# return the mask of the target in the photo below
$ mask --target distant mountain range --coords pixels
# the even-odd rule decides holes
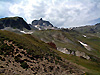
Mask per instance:
[[[27,23],[23,18],[19,17],[7,17],[5,18],[1,18],[0,21],[0,29],[3,29],[7,27],[10,27],[14,29],[27,30],[25,29],[29,30],[33,29],[34,30],[38,30],[36,29],[41,30],[53,29],[57,29],[57,27],[55,27],[48,21],[42,20],[42,17],[40,20],[36,20],[32,21],[32,24],[27,24]]]
[[[27,24],[27,23],[23,18],[19,17],[8,17],[4,18],[1,18],[0,21],[0,29],[3,29],[7,27],[10,27],[14,29],[25,30],[43,30],[52,29],[56,30],[60,28],[55,27],[48,21],[46,21],[41,18],[39,19],[41,20],[33,20],[31,24]],[[91,26],[87,25],[89,26],[76,27],[72,28],[73,30],[78,31],[82,33],[96,33],[100,32],[100,23],[95,24],[97,25],[89,25]]]
[[[76,27],[72,29],[74,30],[84,34],[88,34],[94,36],[100,37],[100,23],[96,23],[98,24],[85,26],[80,27]]]
[[[97,24],[89,26],[76,27],[74,28],[73,29],[82,33],[96,33],[100,32],[100,23],[97,23]]]

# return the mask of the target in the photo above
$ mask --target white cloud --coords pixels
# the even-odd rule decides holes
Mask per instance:
[[[10,1],[9,3],[10,5],[8,6],[9,10],[3,9],[6,7],[1,7],[2,6],[4,5],[0,5],[0,10],[1,8],[2,12],[9,11],[6,16],[20,16],[26,19],[28,23],[31,23],[32,20],[41,18],[41,17],[46,20],[49,20],[54,26],[63,27],[73,27],[82,25],[91,24],[91,20],[94,20],[100,18],[100,1],[98,0],[21,0],[14,3],[13,1],[13,5]],[[7,3],[9,2],[5,2],[5,6],[6,4]],[[1,17],[1,12],[0,11],[0,15]],[[5,16],[5,14],[2,14],[3,15]]]

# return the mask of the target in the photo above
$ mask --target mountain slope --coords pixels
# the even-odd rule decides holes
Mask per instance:
[[[16,29],[25,30],[23,29],[31,30],[30,26],[22,19],[24,18],[18,17],[7,17],[5,18],[1,18],[0,21],[0,29],[4,29],[6,27],[10,27]]]
[[[77,51],[77,50],[80,51],[88,53],[86,54],[91,54],[96,56],[99,57],[100,57],[99,52],[98,54],[99,49],[99,45],[100,41],[99,43],[100,38],[99,38],[95,36],[85,35],[75,31],[71,30],[67,31],[61,30],[43,30],[45,31],[41,30],[43,31],[36,31],[32,34],[35,36],[39,39],[40,39],[45,42],[47,43],[50,42],[54,42],[56,44],[57,48],[67,48],[68,50]]]
[[[58,51],[56,52],[57,51],[45,43],[39,40],[38,40],[32,36],[30,35],[19,35],[12,32],[4,31],[0,31],[0,74],[9,75],[7,74],[14,75],[18,74],[25,75],[29,75],[27,74],[32,75],[36,74],[39,75],[43,74],[46,75],[50,74],[54,75],[52,74],[59,75],[72,74],[81,75],[85,73],[85,72],[82,68],[77,65],[74,64],[65,59],[60,56]]]
[[[96,64],[99,64],[100,63],[99,59],[100,61],[100,49],[99,51],[100,47],[99,48],[100,40],[99,42],[100,38],[96,37],[97,36],[85,35],[80,33],[73,30],[65,29],[61,29],[63,30],[49,30],[35,31],[32,35],[39,39],[40,39],[45,42],[48,43],[48,42],[52,42],[56,44],[57,48],[57,50],[63,52],[64,54],[59,53],[62,54],[60,55],[72,61],[73,62],[74,62],[83,66],[89,69],[91,69],[92,72],[93,73],[89,75],[92,75],[93,74],[94,75],[96,73],[99,75],[99,73],[97,71],[99,70],[99,66],[97,69]],[[94,63],[95,65],[95,66],[93,65]]]
[[[74,30],[85,33],[95,33],[100,32],[100,23],[98,23],[96,24],[91,26],[87,26],[79,27],[74,28]]]

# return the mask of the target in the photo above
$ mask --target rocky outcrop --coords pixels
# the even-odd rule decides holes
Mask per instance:
[[[44,26],[48,26],[53,27],[53,26],[49,21],[45,21],[41,18],[40,20],[36,20],[32,21],[32,25],[37,25]]]
[[[78,51],[74,51],[64,48],[57,48],[57,50],[63,53],[68,54],[74,55],[80,57],[81,57],[88,60],[91,58],[85,53],[77,50]]]
[[[3,28],[10,27],[16,29],[25,30],[23,29],[31,30],[30,26],[25,22],[23,18],[19,17],[7,17],[5,18],[1,18],[0,21],[0,29],[5,29]]]
[[[63,53],[67,54],[71,54],[71,51],[65,48],[57,48],[57,50]],[[73,55],[74,55],[74,54],[73,53]]]
[[[88,60],[91,58],[83,52],[79,51],[76,51],[75,54],[77,56],[82,57]]]
[[[41,18],[40,20],[36,20],[32,21],[32,26],[33,26],[40,30],[41,30],[54,29],[58,29],[52,25],[49,21],[46,21]]]

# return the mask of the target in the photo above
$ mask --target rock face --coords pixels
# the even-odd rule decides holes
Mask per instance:
[[[88,60],[91,58],[83,52],[77,51],[75,52],[76,56],[78,56],[84,58]]]
[[[69,50],[65,48],[57,48],[57,50],[62,52],[62,53],[74,55],[80,57],[84,58],[85,59],[89,60],[90,58],[88,55],[83,52],[79,51],[75,51]]]
[[[63,53],[67,54],[71,54],[71,51],[65,48],[57,48],[57,50],[62,52]]]
[[[32,26],[33,26],[40,30],[41,30],[54,29],[56,28],[54,27],[53,26],[49,21],[46,21],[41,18],[40,20],[36,20],[32,21]]]
[[[0,29],[4,29],[6,27],[11,27],[11,28],[23,30],[24,29],[31,30],[30,26],[25,22],[23,18],[19,17],[7,17],[5,18],[1,18],[0,21]]]
[[[53,27],[53,26],[49,21],[45,21],[41,18],[40,20],[36,20],[32,21],[32,25],[38,25],[45,26],[49,26]]]

